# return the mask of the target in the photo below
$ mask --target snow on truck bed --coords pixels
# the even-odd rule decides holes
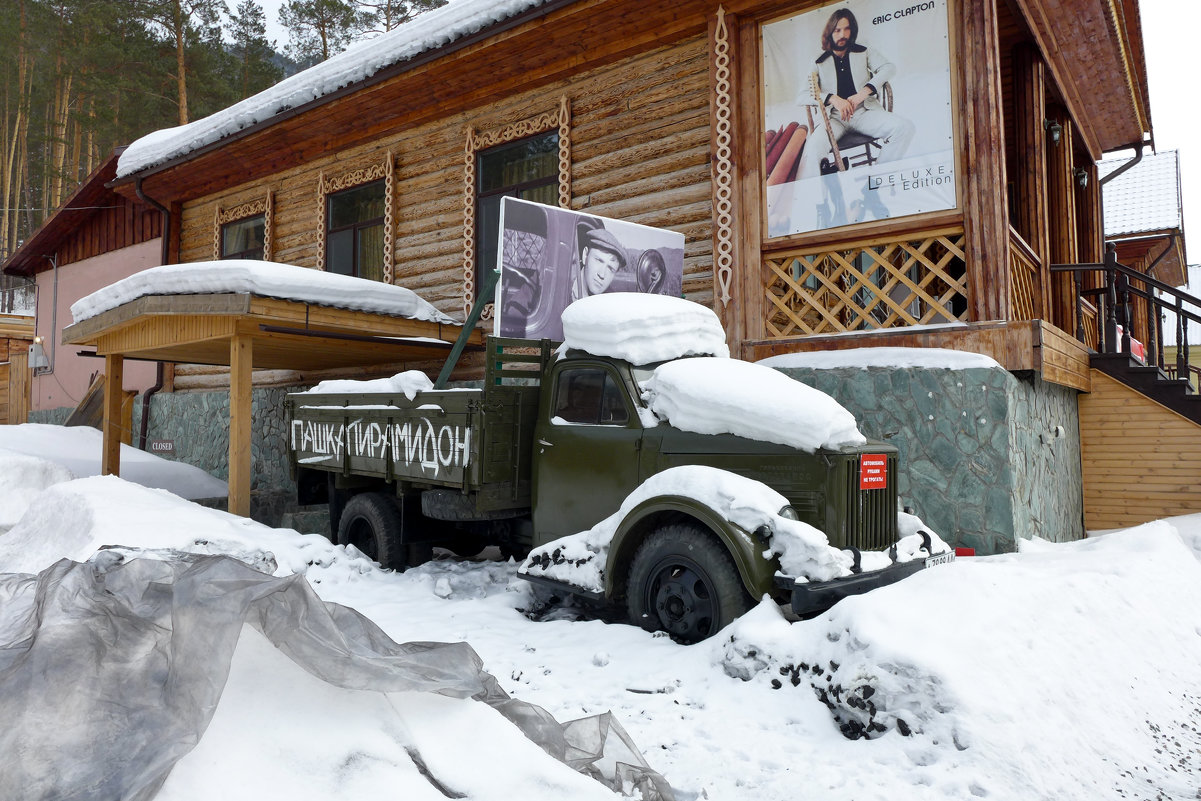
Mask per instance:
[[[72,304],[70,309],[73,319],[77,323],[144,296],[159,295],[246,293],[325,306],[385,314],[432,322],[452,324],[456,322],[410,290],[403,287],[286,264],[251,260],[222,260],[159,266],[135,274],[100,289]]]

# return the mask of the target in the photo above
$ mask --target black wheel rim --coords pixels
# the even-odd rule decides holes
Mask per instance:
[[[347,544],[352,545],[373,561],[379,561],[374,532],[370,524],[363,517],[355,517],[350,523],[347,530]]]
[[[704,570],[691,560],[678,556],[671,556],[660,561],[653,569],[645,593],[645,608],[652,610],[661,628],[681,642],[696,642],[713,634],[718,616],[718,606],[712,582]]]

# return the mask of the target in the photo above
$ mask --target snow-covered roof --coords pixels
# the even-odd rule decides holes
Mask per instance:
[[[1143,155],[1142,160],[1103,187],[1104,231],[1107,237],[1158,231],[1183,227],[1179,160],[1177,150]],[[1099,175],[1103,177],[1129,162],[1132,156],[1127,156],[1098,163]]]
[[[120,280],[78,300],[69,308],[76,323],[141,297],[153,295],[168,295],[246,293],[325,306],[385,314],[419,320],[452,324],[456,322],[410,290],[399,286],[280,263],[246,260],[224,260],[160,266],[149,269]]]
[[[122,178],[187,154],[289,110],[297,108],[371,77],[380,70],[411,59],[549,2],[551,0],[453,0],[446,5],[418,16],[409,22],[375,38],[361,42],[317,65],[298,73],[255,95],[209,116],[182,126],[156,131],[137,140],[121,155],[116,176]]]

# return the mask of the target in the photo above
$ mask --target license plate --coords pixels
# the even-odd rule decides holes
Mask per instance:
[[[952,562],[955,560],[955,555],[953,551],[950,551],[928,557],[925,564],[927,568]]]

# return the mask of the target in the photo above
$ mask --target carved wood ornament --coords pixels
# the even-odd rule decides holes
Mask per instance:
[[[270,261],[272,256],[273,199],[274,194],[270,190],[264,198],[240,204],[227,209],[219,206],[215,209],[213,232],[213,260],[220,260],[222,256],[222,227],[229,223],[260,215],[264,216],[264,261]]]
[[[715,177],[713,193],[714,221],[714,293],[723,305],[728,305],[731,298],[730,288],[733,280],[733,253],[734,249],[733,212],[732,106],[729,32],[726,24],[724,7],[719,6],[713,41],[715,72]]]
[[[330,179],[323,170],[319,175],[318,190],[318,241],[317,268],[326,270],[326,233],[328,225],[328,195],[378,180],[385,181],[384,206],[383,271],[384,283],[392,284],[394,275],[394,218],[395,170],[393,156],[389,151],[381,162],[343,173]]]
[[[559,207],[569,208],[571,200],[571,129],[570,104],[567,96],[561,96],[557,109],[501,127],[478,132],[472,127],[467,128],[464,155],[464,170],[463,287],[464,316],[468,316],[475,299],[476,231],[476,156],[478,151],[557,129],[558,135]],[[481,319],[491,319],[493,313],[492,304],[487,304]]]

